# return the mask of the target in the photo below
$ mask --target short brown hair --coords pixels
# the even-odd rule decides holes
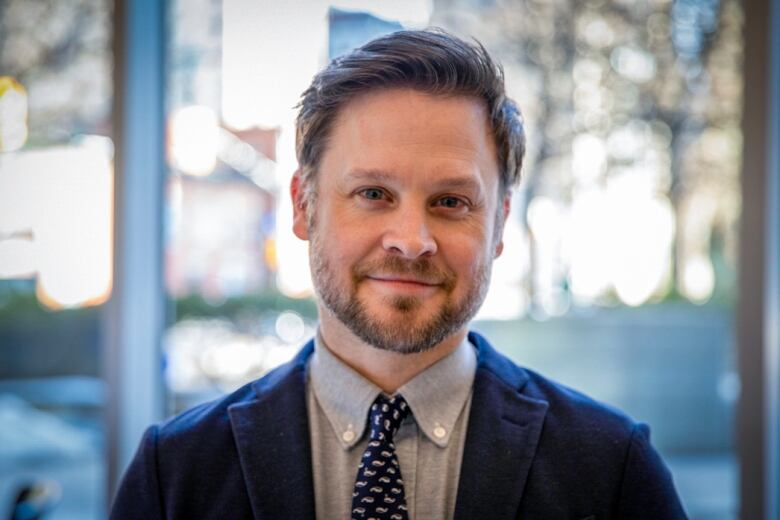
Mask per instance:
[[[326,146],[332,124],[342,106],[360,94],[387,88],[408,88],[435,95],[465,95],[483,100],[486,104],[497,151],[502,194],[519,180],[525,146],[525,137],[522,117],[516,104],[505,95],[503,71],[479,42],[471,44],[439,29],[399,31],[375,39],[347,54],[334,59],[316,75],[308,89],[303,92],[296,124],[296,152],[303,179],[311,177],[316,171]]]

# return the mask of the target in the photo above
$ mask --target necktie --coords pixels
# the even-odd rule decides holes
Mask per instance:
[[[352,520],[382,519],[397,520],[407,520],[408,516],[402,479],[393,438],[405,416],[409,413],[409,408],[402,396],[396,396],[388,398],[380,394],[372,405],[369,414],[370,435],[369,442],[358,469],[352,501]]]

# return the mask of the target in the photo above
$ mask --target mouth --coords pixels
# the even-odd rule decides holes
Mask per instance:
[[[405,296],[422,297],[426,298],[432,296],[440,289],[441,285],[432,281],[421,278],[411,277],[408,275],[373,275],[365,277],[365,281],[379,293],[389,297]]]
[[[419,278],[397,275],[372,275],[366,277],[367,279],[378,282],[392,284],[396,284],[400,286],[406,286],[413,287],[417,286],[422,287],[435,287],[440,285],[440,283],[433,281]]]

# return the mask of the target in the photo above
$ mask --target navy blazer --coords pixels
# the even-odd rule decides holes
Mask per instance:
[[[471,332],[468,339],[476,346],[478,361],[454,515],[455,519],[652,519],[686,519],[667,468],[649,442],[649,429],[617,411],[519,366],[494,350],[482,336]],[[315,517],[311,456],[306,401],[306,363],[314,348],[310,341],[293,360],[218,401],[203,404],[146,431],[138,450],[121,483],[111,511],[111,519],[202,518],[310,519]]]

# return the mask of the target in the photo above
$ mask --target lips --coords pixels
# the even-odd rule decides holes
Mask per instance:
[[[424,258],[412,260],[403,259],[396,256],[387,256],[378,260],[363,262],[356,267],[353,272],[353,280],[357,284],[362,281],[375,282],[381,286],[394,287],[398,289],[406,288],[410,290],[438,288],[450,291],[454,288],[456,280],[455,274],[446,269],[438,266],[428,259]]]
[[[424,286],[437,286],[441,284],[434,281],[405,276],[393,275],[370,275],[366,278],[376,281],[383,282],[404,284]]]

